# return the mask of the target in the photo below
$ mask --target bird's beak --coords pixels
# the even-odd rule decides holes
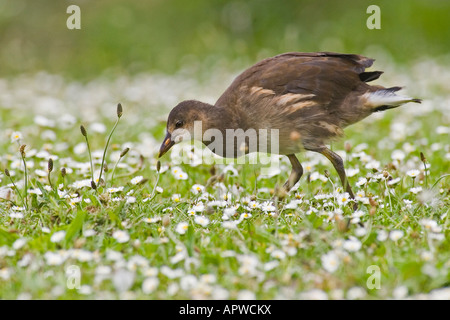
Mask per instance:
[[[171,140],[171,134],[169,133],[167,133],[165,138],[160,148],[159,154],[158,157],[159,158],[165,154],[175,143],[175,142]]]

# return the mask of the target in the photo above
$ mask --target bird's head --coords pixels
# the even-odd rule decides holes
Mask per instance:
[[[207,117],[207,112],[206,108],[211,107],[210,105],[194,100],[188,100],[180,103],[175,107],[173,108],[168,117],[166,129],[166,136],[160,148],[160,149],[158,158],[165,154],[175,144],[195,138],[194,134],[198,134],[194,129],[197,120],[203,122]],[[202,131],[201,129],[198,133],[201,135]]]

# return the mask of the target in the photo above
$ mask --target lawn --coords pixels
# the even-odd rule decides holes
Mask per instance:
[[[417,61],[407,69],[381,57],[376,67],[386,72],[377,83],[384,85],[401,85],[409,95],[424,99],[422,104],[410,104],[372,116],[346,129],[346,137],[330,147],[342,156],[356,199],[352,201],[343,193],[337,174],[329,162],[321,155],[305,153],[299,155],[306,174],[289,194],[275,192],[287,178],[291,168],[285,157],[279,165],[263,177],[263,166],[234,163],[207,165],[198,158],[199,146],[183,145],[186,158],[181,164],[171,151],[157,162],[157,152],[164,136],[166,117],[171,107],[183,99],[194,98],[213,103],[240,69],[218,65],[201,76],[186,68],[169,75],[145,72],[112,78],[99,76],[83,83],[46,72],[11,76],[0,81],[0,298],[9,299],[393,299],[415,298],[450,299],[450,250],[449,233],[450,189],[450,89],[449,85],[450,67],[430,58]],[[105,151],[106,170],[98,180]],[[124,107],[119,119],[117,111],[118,102]],[[358,211],[352,210],[351,201],[358,202]]]

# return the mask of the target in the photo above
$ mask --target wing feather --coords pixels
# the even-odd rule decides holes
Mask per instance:
[[[265,94],[272,93],[271,98],[278,98],[286,100],[283,96],[290,94],[308,95],[318,104],[325,108],[329,108],[337,104],[350,92],[363,82],[359,76],[366,68],[371,66],[374,60],[360,55],[325,52],[308,53],[290,52],[263,60],[241,73],[217,101],[216,106],[231,108],[245,108],[255,103],[255,89]],[[283,104],[277,103],[278,108],[283,108]],[[286,108],[290,104],[284,104]],[[291,102],[295,103],[293,97]]]

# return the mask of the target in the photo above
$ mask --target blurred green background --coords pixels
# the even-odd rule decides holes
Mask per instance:
[[[69,0],[0,0],[0,76],[4,77],[20,73],[44,70],[79,79],[90,79],[106,71],[116,73],[159,72],[172,73],[187,65],[195,65],[206,70],[216,63],[231,64],[237,68],[241,68],[262,58],[288,51],[333,51],[369,54],[373,52],[382,52],[397,63],[409,63],[420,57],[433,57],[448,61],[450,49],[450,1],[444,0],[355,1],[317,0],[276,1],[262,0],[241,1],[185,0],[121,0]],[[366,26],[367,15],[366,10],[371,3],[381,7],[381,30],[369,30]],[[71,3],[81,7],[81,30],[68,30],[65,24],[69,15],[66,10]]]

